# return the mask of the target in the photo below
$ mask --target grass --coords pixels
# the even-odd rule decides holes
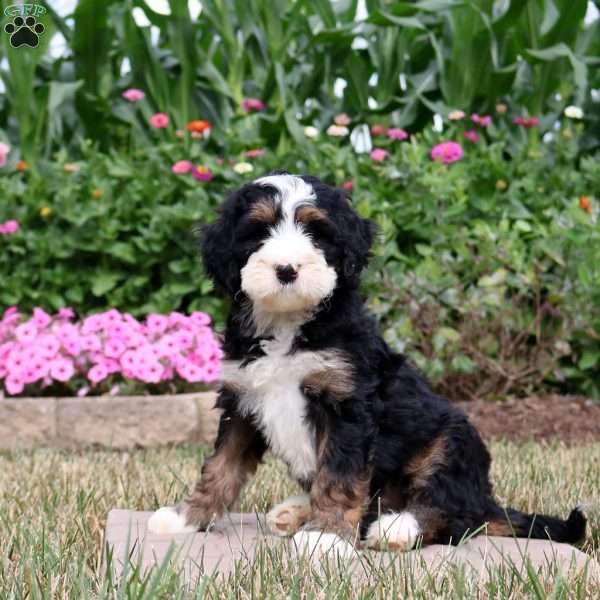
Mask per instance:
[[[156,598],[329,598],[333,599],[410,597],[427,599],[464,598],[600,598],[598,583],[585,574],[546,576],[499,567],[491,573],[489,582],[484,584],[455,568],[443,579],[431,573],[418,575],[403,567],[399,558],[384,572],[377,570],[361,584],[353,583],[347,572],[329,564],[318,566],[296,559],[284,548],[260,551],[253,561],[241,559],[227,580],[205,577],[194,589],[186,591],[176,570],[166,563],[149,575],[130,570],[127,580],[118,584],[102,576],[102,538],[107,512],[114,507],[148,510],[177,501],[194,481],[204,454],[203,449],[179,448],[120,453],[97,451],[70,453],[54,450],[0,453],[0,599],[101,598],[129,599]],[[494,457],[493,477],[498,497],[505,503],[529,511],[536,510],[564,515],[582,498],[590,503],[590,537],[583,548],[600,560],[600,533],[598,526],[600,491],[600,443],[571,449],[561,445],[496,443],[490,446]],[[279,463],[269,459],[245,491],[241,499],[241,510],[262,511],[296,490]]]

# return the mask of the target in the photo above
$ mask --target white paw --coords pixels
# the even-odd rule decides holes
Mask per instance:
[[[310,519],[311,512],[310,499],[308,495],[291,496],[281,503],[275,506],[266,516],[266,521],[270,531],[275,535],[280,536],[286,536],[294,534],[304,523]]]
[[[344,559],[349,559],[357,556],[357,552],[354,546],[333,533],[314,531],[300,531],[294,535],[292,539],[299,554],[304,554],[312,559],[324,556],[337,557]]]
[[[147,526],[148,532],[156,534],[166,534],[189,533],[195,532],[196,528],[186,524],[185,515],[179,514],[174,507],[162,507],[152,514],[148,521]]]
[[[365,541],[366,547],[380,550],[387,549],[394,551],[407,551],[413,548],[421,531],[418,523],[414,515],[409,512],[402,512],[400,513],[392,513],[383,515],[377,520],[371,524],[368,530]]]

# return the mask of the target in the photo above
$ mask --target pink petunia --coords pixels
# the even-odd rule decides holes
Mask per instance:
[[[70,319],[74,318],[75,314],[74,310],[72,308],[68,307],[64,307],[59,309],[58,313],[58,317],[62,319],[70,320]]]
[[[104,347],[104,352],[107,357],[114,358],[119,358],[126,350],[126,346],[124,342],[117,338],[113,338],[106,341]]]
[[[73,375],[75,371],[73,363],[70,359],[58,358],[60,359],[56,359],[50,363],[50,369],[49,373],[52,378],[58,381],[65,382],[69,380]]]
[[[265,149],[261,148],[254,148],[256,149],[251,149],[245,152],[245,157],[250,158],[256,158],[264,155],[265,153]]]
[[[389,155],[388,151],[384,149],[380,148],[374,148],[371,152],[370,154],[371,158],[375,161],[380,162],[384,161]]]
[[[167,328],[169,324],[169,320],[167,316],[158,314],[149,314],[146,320],[146,326],[149,332],[153,334],[162,334]]]
[[[409,136],[407,132],[405,130],[398,128],[391,128],[387,130],[387,135],[389,138],[402,141],[402,140],[406,140]]]
[[[93,334],[81,336],[80,340],[82,349],[89,352],[98,352],[101,348],[101,344],[100,340],[98,336]]]
[[[4,383],[6,390],[9,394],[14,395],[18,394],[22,392],[24,388],[24,382],[21,378],[10,375],[5,378]]]
[[[169,123],[169,117],[166,113],[160,112],[151,116],[149,120],[150,124],[155,128],[159,129],[166,128]]]
[[[480,138],[479,134],[474,130],[468,130],[463,133],[465,140],[466,139],[474,143],[479,142]]]
[[[142,100],[145,98],[145,94],[141,89],[131,88],[124,91],[122,95],[125,99],[131,102],[137,102]]]
[[[431,149],[431,158],[436,161],[442,162],[445,164],[449,164],[460,160],[463,156],[463,150],[459,143],[451,141],[438,144]]]
[[[190,172],[193,167],[193,163],[188,160],[180,160],[173,164],[171,169],[174,174],[186,174]]]
[[[40,351],[40,355],[47,359],[54,358],[58,352],[60,348],[60,343],[53,335],[49,334],[45,334],[36,339],[36,344]]]
[[[87,378],[94,384],[98,383],[104,379],[108,376],[108,371],[106,367],[101,364],[97,364],[90,369],[87,374]]]
[[[252,98],[245,98],[242,102],[242,106],[245,112],[261,111],[265,109],[265,105],[260,99]]]
[[[62,340],[62,345],[64,349],[69,355],[73,356],[77,356],[81,351],[81,338],[73,336],[74,337],[69,337]]]
[[[31,343],[37,337],[38,331],[34,323],[30,321],[18,326],[15,330],[15,336],[19,342],[26,344]]]
[[[189,318],[193,323],[199,326],[205,326],[210,324],[211,320],[210,316],[203,312],[195,311],[191,313]]]

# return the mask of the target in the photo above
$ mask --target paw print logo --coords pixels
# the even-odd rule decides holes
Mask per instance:
[[[11,23],[7,23],[4,28],[5,32],[10,35],[10,43],[12,47],[17,48],[24,45],[34,48],[38,46],[39,40],[39,36],[43,34],[45,29],[44,25],[38,22],[34,16],[28,16],[25,20],[20,16],[16,16]]]

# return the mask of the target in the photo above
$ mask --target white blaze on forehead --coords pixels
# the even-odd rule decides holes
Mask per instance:
[[[257,179],[254,183],[261,185],[268,185],[277,189],[279,193],[277,199],[279,200],[285,220],[292,222],[296,208],[300,205],[314,203],[316,196],[313,187],[298,176],[285,174],[287,175],[275,175],[267,176]]]

